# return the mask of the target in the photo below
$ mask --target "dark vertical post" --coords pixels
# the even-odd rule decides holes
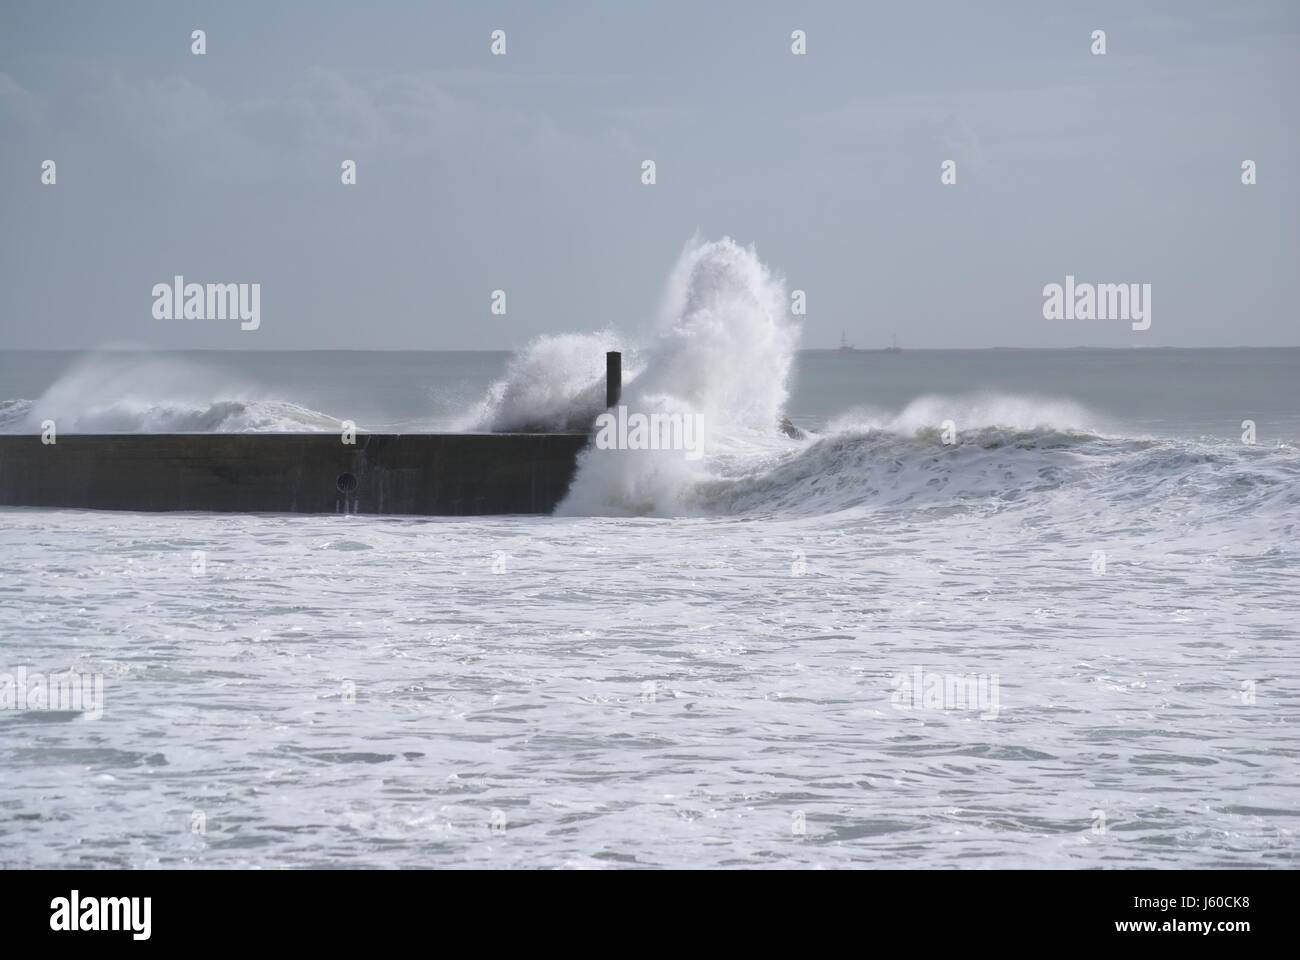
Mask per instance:
[[[622,378],[621,367],[621,352],[611,351],[606,353],[606,408],[612,408],[618,406],[621,398]]]

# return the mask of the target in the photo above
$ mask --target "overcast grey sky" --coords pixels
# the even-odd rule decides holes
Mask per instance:
[[[905,347],[1298,345],[1300,5],[1292,2],[946,3],[565,2],[531,3],[58,3],[6,0],[0,7],[0,347],[343,348],[511,348],[540,333],[642,325],[654,315],[668,270],[692,233],[756,244],[762,259],[808,295],[803,346],[831,346],[844,328],[859,345],[883,344],[895,331]],[[1152,283],[1152,329],[1139,333],[1122,321],[1043,320],[1042,288],[1070,273],[1084,281]],[[178,273],[193,281],[261,283],[261,329],[243,333],[236,322],[153,319],[151,288]],[[340,184],[342,160],[358,162],[358,185]],[[957,161],[957,185],[940,184],[942,160]],[[191,30],[207,31],[207,55],[191,54]],[[505,289],[508,315],[491,315],[490,294]],[[492,30],[506,30],[507,55],[490,54]],[[1257,162],[1258,184],[1241,185],[1241,161]],[[1107,55],[1091,55],[1092,30],[1106,30]],[[807,55],[790,53],[794,29],[807,31]],[[39,182],[45,159],[57,161],[57,184]],[[644,159],[656,161],[657,184],[640,183]]]

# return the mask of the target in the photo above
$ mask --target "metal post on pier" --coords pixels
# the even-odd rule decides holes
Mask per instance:
[[[622,381],[621,360],[621,352],[609,351],[606,355],[606,409],[612,408],[619,405],[621,398]]]

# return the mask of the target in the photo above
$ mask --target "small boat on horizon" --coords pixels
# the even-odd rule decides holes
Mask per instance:
[[[897,345],[897,339],[896,335],[891,336],[891,346],[883,348],[857,348],[847,342],[846,331],[842,331],[841,343],[837,349],[837,352],[845,353],[850,352],[860,352],[897,354],[902,352],[902,348]]]

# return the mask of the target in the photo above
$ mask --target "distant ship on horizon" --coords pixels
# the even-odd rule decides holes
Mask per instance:
[[[846,331],[842,330],[841,342],[836,351],[841,353],[854,352],[889,353],[892,354],[901,353],[902,349],[897,344],[897,339],[896,335],[892,336],[891,341],[891,346],[885,348],[865,349],[859,349],[848,343],[846,333]]]

